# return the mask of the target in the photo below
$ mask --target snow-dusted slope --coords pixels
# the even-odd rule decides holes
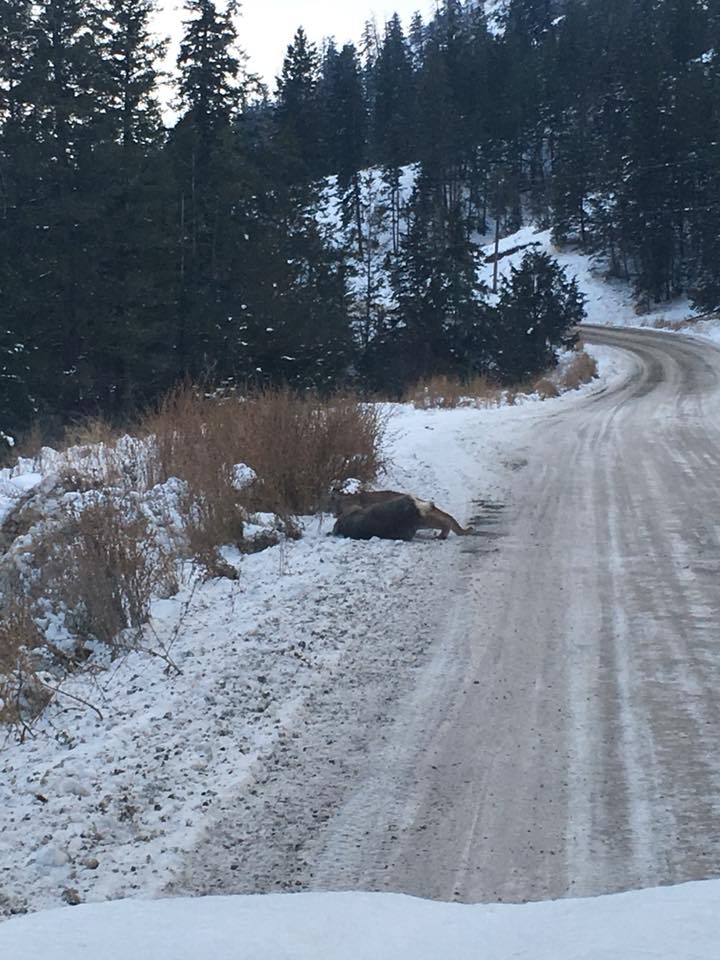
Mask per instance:
[[[512,267],[518,267],[524,255],[531,250],[548,252],[565,269],[569,278],[576,278],[580,289],[586,297],[587,323],[616,326],[645,327],[667,327],[693,317],[696,313],[684,297],[668,303],[655,305],[646,312],[638,314],[631,286],[628,282],[609,279],[600,265],[588,256],[570,247],[562,248],[554,246],[549,230],[541,231],[532,226],[527,226],[500,241],[499,277],[508,276]],[[682,329],[683,334],[698,335],[720,341],[720,321],[716,319],[699,321]],[[492,283],[493,263],[485,263],[480,272],[480,278],[490,287]],[[494,254],[494,244],[486,243],[482,248],[486,257]],[[503,256],[504,251],[516,250],[516,252]]]

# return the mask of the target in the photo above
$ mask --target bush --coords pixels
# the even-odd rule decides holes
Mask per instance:
[[[44,639],[33,619],[28,605],[16,600],[0,612],[0,723],[18,729],[22,739],[29,726],[52,698],[52,692],[43,682],[38,675],[39,658],[35,652],[44,644]]]
[[[156,411],[144,419],[142,428],[156,439],[152,477],[155,484],[176,476],[187,485],[188,501],[184,511],[191,527],[203,532],[208,542],[217,545],[241,539],[244,510],[266,510],[285,516],[312,513],[321,507],[332,481],[353,477],[371,481],[383,466],[380,451],[385,422],[377,407],[340,397],[322,400],[314,394],[298,394],[288,389],[267,390],[246,397],[209,395],[186,383],[167,396]],[[239,464],[250,466],[257,476],[256,481],[238,491],[234,468]]]
[[[597,361],[583,350],[578,350],[574,355],[570,363],[564,367],[557,379],[561,388],[568,390],[573,390],[597,377]]]
[[[480,406],[498,405],[503,391],[500,386],[487,377],[479,375],[467,379],[440,374],[419,382],[407,392],[404,399],[419,409],[444,408],[449,409],[465,404]]]
[[[175,592],[178,586],[172,557],[160,546],[136,501],[130,498],[119,500],[99,494],[87,504],[69,514],[65,521],[53,527],[39,544],[35,559],[41,561],[43,574],[35,591],[49,599],[54,608],[65,615],[70,629],[83,640],[95,639],[116,650],[133,644],[121,638],[122,632],[130,628],[137,632],[148,619],[150,602],[155,595],[167,596]]]

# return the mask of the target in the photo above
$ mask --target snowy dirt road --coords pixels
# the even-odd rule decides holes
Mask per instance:
[[[349,644],[335,671],[307,698],[294,723],[256,767],[254,787],[226,801],[167,891],[174,894],[298,890],[386,890],[463,902],[580,896],[720,876],[720,469],[720,352],[709,344],[645,331],[587,328],[586,339],[626,351],[629,374],[609,388],[576,401],[541,406],[520,432],[503,503],[477,503],[478,537],[415,546],[418,560],[393,609],[381,603]],[[481,501],[482,489],[467,494]]]

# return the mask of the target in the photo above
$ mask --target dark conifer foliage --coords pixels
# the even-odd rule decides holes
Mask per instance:
[[[496,369],[509,378],[549,361],[566,332],[548,328],[551,343],[531,345],[520,318],[547,302],[543,282],[576,310],[550,265],[535,260],[501,290],[500,322],[476,282],[477,243],[531,222],[551,227],[558,243],[578,244],[612,274],[632,282],[641,305],[684,294],[708,312],[720,307],[720,13],[707,0],[511,0],[488,7],[480,0],[441,0],[432,17],[367,25],[356,47],[325,40],[319,49],[300,27],[289,45],[273,98],[247,71],[236,0],[186,0],[176,90],[177,117],[167,129],[161,120],[158,60],[162,45],[150,30],[156,0],[0,0],[0,428],[20,429],[33,414],[61,419],[100,411],[121,418],[186,374],[329,388],[338,383],[399,389],[409,378],[438,371]],[[336,177],[338,211],[328,209],[326,178]]]
[[[320,80],[320,58],[316,46],[309,41],[303,29],[299,28],[292,43],[288,46],[277,88],[277,116],[278,132],[283,148],[292,160],[293,177],[296,182],[312,180],[331,170],[324,163],[321,148],[321,104],[319,88]]]
[[[496,369],[505,382],[517,382],[555,365],[557,348],[571,348],[578,339],[574,327],[582,321],[584,314],[584,297],[579,291],[575,280],[566,278],[565,271],[547,254],[534,252],[525,255],[519,268],[511,267],[510,276],[502,281],[499,301],[493,317],[492,354]]]
[[[397,307],[374,345],[374,376],[381,382],[399,388],[419,378],[453,371],[468,374],[482,370],[489,360],[487,327],[488,309],[482,299],[483,292],[477,281],[478,251],[469,238],[462,207],[457,200],[448,204],[442,181],[422,173],[416,184],[410,206],[410,224],[391,272]]]

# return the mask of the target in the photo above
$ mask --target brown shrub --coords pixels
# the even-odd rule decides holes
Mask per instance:
[[[567,390],[573,390],[597,377],[597,361],[583,350],[575,353],[573,360],[562,370],[557,379],[560,387]]]
[[[557,384],[547,377],[543,377],[534,383],[534,392],[543,400],[558,397],[560,394]]]
[[[446,409],[455,408],[463,403],[480,406],[491,406],[499,403],[502,391],[498,384],[486,376],[477,375],[468,379],[441,374],[419,381],[405,393],[404,400],[413,404],[418,409],[442,408]]]
[[[148,620],[150,600],[156,595],[168,596],[178,589],[173,559],[160,545],[150,529],[147,520],[133,499],[116,500],[98,495],[96,499],[82,509],[72,513],[62,522],[52,527],[38,546],[36,554],[43,572],[39,592],[48,597],[56,608],[65,612],[70,626],[82,639],[94,638],[117,650],[126,642],[119,637],[128,627],[137,630]]]
[[[97,416],[75,421],[65,427],[62,442],[59,449],[67,449],[71,447],[103,444],[112,447],[117,440],[120,434],[117,428],[101,417]]]
[[[287,389],[263,393],[241,405],[240,428],[243,438],[243,461],[255,470],[259,478],[249,491],[252,506],[261,509],[272,510],[285,516],[316,512],[322,505],[333,481],[356,478],[364,482],[374,479],[383,465],[381,451],[386,419],[377,406],[362,404],[352,399],[337,397],[323,401],[313,395],[298,396]]]
[[[31,459],[37,455],[47,440],[46,431],[41,427],[40,422],[36,421],[32,423],[29,429],[21,433],[16,442],[14,447],[11,448],[9,459],[14,463],[19,457]]]
[[[155,452],[149,473],[152,484],[175,476],[185,482],[188,501],[182,506],[191,553],[199,557],[213,555],[218,545],[243,539],[243,519],[247,510],[266,510],[285,516],[314,512],[322,505],[332,481],[353,476],[363,480],[373,479],[382,465],[380,450],[385,422],[377,407],[338,397],[322,400],[314,395],[299,395],[288,389],[269,390],[246,397],[210,395],[187,383],[170,393],[153,413],[143,419],[142,430],[155,438]],[[253,469],[258,479],[247,487],[236,489],[234,470],[236,464],[246,464]]]
[[[35,652],[44,644],[44,639],[32,617],[27,603],[16,600],[0,612],[0,723],[18,729],[22,738],[33,721],[52,698],[52,692],[42,681],[38,675],[39,659]]]

